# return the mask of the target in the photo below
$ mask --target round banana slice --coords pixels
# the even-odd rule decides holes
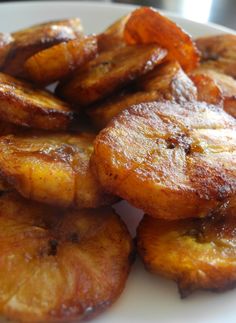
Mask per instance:
[[[86,106],[104,98],[115,91],[118,90],[152,69],[163,60],[166,55],[166,50],[152,44],[151,45],[129,46],[120,47],[103,52],[95,59],[90,62],[83,68],[76,71],[72,77],[64,82],[61,82],[57,88],[57,94],[69,102],[82,106]]]
[[[30,84],[16,79],[6,74],[0,73],[0,119],[14,124],[39,129],[62,130],[68,128],[75,116],[75,113],[70,108],[68,104],[60,100],[47,91],[38,89],[34,87]]]
[[[93,169],[100,183],[104,189],[128,201],[135,206],[141,208],[148,214],[154,217],[169,219],[176,219],[190,217],[201,217],[205,216],[225,199],[236,193],[236,120],[226,113],[219,107],[213,106],[198,102],[193,102],[178,104],[166,101],[162,102],[146,103],[134,106],[122,112],[110,122],[108,126],[100,132],[95,141],[93,155],[91,160]]]
[[[177,282],[181,297],[185,297],[194,291],[201,289],[215,291],[222,291],[236,287],[236,204],[234,200],[234,205],[230,206],[226,204],[209,217],[202,219],[191,219],[168,221],[153,218],[145,215],[138,228],[137,235],[137,241],[138,251],[147,269],[154,273],[162,275]]]
[[[236,35],[230,34],[222,34],[224,35],[209,36],[196,39],[196,44],[202,55],[202,66],[206,68],[213,69],[236,78]]]
[[[96,207],[109,204],[116,201],[114,197],[105,193],[91,171],[89,164],[90,158],[93,148],[94,135],[85,133],[76,135],[61,133],[50,134],[44,133],[25,133],[27,134],[12,136],[4,136],[0,138],[0,168],[3,178],[22,195],[27,198],[58,206],[67,207],[73,206],[77,208],[90,207]]]
[[[76,18],[71,18],[73,19],[69,19],[49,22],[32,26],[33,27],[28,28],[15,32],[11,34],[13,41],[9,51],[2,67],[2,71],[13,76],[28,78],[24,70],[24,64],[27,59],[36,53],[42,50],[64,41],[69,41],[67,40],[73,39],[82,35],[82,27],[80,19]]]
[[[63,42],[41,51],[30,57],[25,63],[25,68],[31,80],[37,83],[46,85],[62,79],[69,75],[72,71],[86,63],[97,55],[97,41],[96,36],[89,36],[87,37],[82,37],[71,40],[67,42]]]
[[[16,195],[8,193],[0,197],[0,243],[1,247],[0,262],[0,283],[1,287],[0,300],[0,314],[10,319],[22,322],[72,322],[93,317],[107,308],[116,300],[123,290],[131,266],[133,249],[131,238],[124,224],[111,208],[103,208],[95,210],[85,209],[78,211],[64,211],[26,200]]]

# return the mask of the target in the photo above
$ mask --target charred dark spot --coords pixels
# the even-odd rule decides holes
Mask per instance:
[[[79,240],[80,242],[79,236],[77,232],[73,232],[68,236],[68,240],[73,243],[79,243]]]
[[[49,240],[48,245],[49,243],[49,247],[48,254],[50,256],[55,256],[57,254],[58,242],[58,241],[54,239],[50,239],[52,240]]]
[[[185,154],[188,155],[191,153],[191,145],[190,144],[186,144],[186,146],[184,148]]]
[[[198,242],[202,242],[204,239],[204,227],[198,226],[200,227],[189,229],[191,230],[187,230],[183,235],[184,236],[192,237],[194,239]]]
[[[167,149],[174,149],[176,146],[177,145],[173,142],[167,142]]]

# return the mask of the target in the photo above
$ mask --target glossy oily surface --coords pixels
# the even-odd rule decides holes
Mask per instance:
[[[143,268],[143,266],[138,260],[128,280],[127,285],[121,297],[110,310],[95,319],[94,322],[99,323],[118,323],[127,321],[131,323],[155,323],[158,321],[168,323],[197,323],[201,322],[214,323],[235,323],[235,290],[221,294],[203,293],[199,292],[183,301],[179,299],[175,284],[167,280],[148,274]],[[53,19],[67,18],[77,16],[81,17],[82,22],[87,34],[95,32],[100,32],[117,19],[131,11],[134,7],[130,6],[92,3],[86,2],[50,2],[46,2],[2,4],[0,12],[0,23],[1,31],[10,32],[30,25],[36,23]],[[227,29],[215,26],[196,23],[177,17],[174,15],[169,15],[173,20],[177,22],[194,37],[223,33]],[[132,233],[134,229],[143,213],[132,208],[123,202],[115,208],[121,213],[129,212],[129,217],[124,219],[128,224]]]

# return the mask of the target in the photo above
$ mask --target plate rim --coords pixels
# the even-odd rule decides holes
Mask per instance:
[[[132,10],[139,7],[142,7],[142,5],[122,3],[113,3],[93,1],[84,1],[86,2],[78,1],[74,1],[68,0],[70,1],[60,0],[53,1],[23,1],[19,2],[15,1],[0,3],[0,7],[15,7],[34,6],[36,7],[41,5],[48,6],[60,5],[63,6],[75,6],[88,7],[92,7],[96,6],[106,8],[119,8],[117,9],[126,8]],[[201,27],[208,26],[218,30],[219,32],[235,34],[236,36],[236,30],[230,28],[216,23],[210,22],[204,23],[200,22],[187,18],[186,18],[179,14],[167,10],[163,10],[157,7],[150,6],[148,7],[152,7],[170,18],[170,19],[175,18],[186,21],[186,22],[193,23]]]

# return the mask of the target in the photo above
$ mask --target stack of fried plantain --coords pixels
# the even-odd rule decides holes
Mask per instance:
[[[0,267],[0,313],[13,320],[28,322],[65,322],[92,318],[112,304],[122,292],[132,264],[133,244],[129,233],[123,222],[110,205],[118,200],[115,196],[104,191],[91,170],[90,161],[95,135],[91,130],[81,129],[79,125],[80,119],[76,107],[58,98],[42,86],[63,79],[96,56],[98,52],[97,36],[83,36],[80,20],[78,18],[41,24],[9,35],[1,34],[0,59],[1,66],[0,81],[1,182],[0,211],[0,240],[1,244]]]
[[[236,188],[236,121],[230,114],[235,116],[236,88],[233,69],[236,63],[234,50],[221,51],[230,42],[235,45],[236,37],[229,35],[203,39],[194,42],[189,35],[174,23],[151,8],[142,7],[115,22],[99,35],[84,36],[79,18],[41,24],[10,34],[0,34],[0,173],[1,177],[0,216],[0,313],[11,319],[27,322],[65,322],[91,318],[113,303],[123,290],[132,262],[133,244],[127,229],[110,205],[122,198],[146,213],[138,228],[137,249],[147,269],[175,280],[183,297],[197,289],[223,290],[232,287],[236,280],[236,223],[234,219]],[[208,62],[217,54],[218,64]],[[56,82],[53,87],[44,88]]]

